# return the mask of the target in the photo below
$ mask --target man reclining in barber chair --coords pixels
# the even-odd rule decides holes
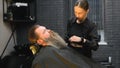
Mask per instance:
[[[40,45],[41,46],[43,47],[38,52],[35,57],[35,59],[34,59],[32,64],[32,68],[105,68],[105,67],[91,59],[89,59],[86,57],[77,53],[77,52],[68,47],[67,46],[64,40],[55,32],[46,28],[46,27],[38,25],[34,25],[29,31],[29,41],[32,43],[36,43]]]

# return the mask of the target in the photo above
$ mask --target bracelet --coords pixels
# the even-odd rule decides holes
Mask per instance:
[[[84,39],[85,38],[81,37],[81,43],[84,43]]]

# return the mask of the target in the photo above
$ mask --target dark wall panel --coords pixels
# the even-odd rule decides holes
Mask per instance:
[[[66,1],[64,0],[37,0],[37,7],[38,5],[37,10],[37,24],[43,25],[46,26],[46,27],[51,29],[57,32],[63,37],[65,33],[65,29],[66,31],[65,27],[67,22],[66,21],[66,17],[67,19],[66,15],[65,11],[66,12],[65,10],[67,10],[64,8],[68,6],[67,5],[65,6],[65,4],[67,0]]]
[[[113,47],[110,47],[113,49],[108,52],[109,53],[111,53],[113,57],[113,64],[114,64],[116,68],[120,68],[120,60],[119,62],[120,58],[120,26],[119,28],[120,24],[120,6],[119,8],[120,4],[120,0],[105,0],[105,5],[106,3],[105,10],[105,22],[106,20],[105,25],[105,32],[106,40],[107,40],[109,45]]]
[[[103,58],[103,57],[107,57],[111,56],[112,58],[112,63],[115,68],[120,68],[120,60],[119,62],[120,58],[120,42],[119,44],[120,40],[120,30],[119,32],[120,28],[119,25],[120,27],[120,6],[119,8],[120,4],[120,0],[103,0],[104,2],[104,27],[105,35],[105,39],[108,44],[109,45],[103,46],[105,45],[99,47],[98,51],[94,52],[94,57]]]

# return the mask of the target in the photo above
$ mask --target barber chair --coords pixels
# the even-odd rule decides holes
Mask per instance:
[[[15,51],[14,51],[10,54],[4,57],[3,56],[3,60],[2,58],[0,62],[0,67],[5,68],[31,68],[31,65],[34,58],[34,56],[37,51],[35,51],[35,49],[36,47],[32,45],[32,47],[27,45],[22,45],[24,46],[20,45],[18,45],[14,47],[15,49]]]

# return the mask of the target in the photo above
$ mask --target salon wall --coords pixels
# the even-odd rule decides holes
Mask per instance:
[[[3,22],[3,4],[2,0],[0,0],[0,57],[3,52],[4,51],[4,52],[4,55],[3,53],[2,58],[5,54],[6,55],[10,54],[11,51],[15,49],[13,49],[14,44],[13,37],[11,37],[11,39],[9,43],[8,42],[8,46],[5,51],[3,50],[5,49],[6,46],[12,32],[11,27],[9,23],[10,22]]]

